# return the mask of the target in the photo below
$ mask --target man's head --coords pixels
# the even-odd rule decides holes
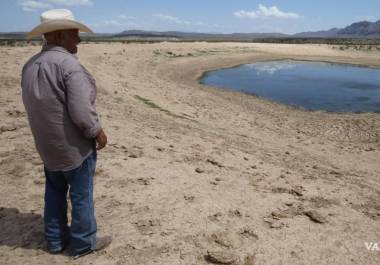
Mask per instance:
[[[67,30],[61,30],[45,33],[44,36],[48,45],[57,45],[62,47],[69,51],[70,53],[75,54],[77,53],[77,46],[80,42],[81,40],[79,36],[79,32],[78,29],[69,29]]]

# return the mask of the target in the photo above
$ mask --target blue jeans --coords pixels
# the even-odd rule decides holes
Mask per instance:
[[[80,166],[72,170],[66,171],[49,171],[45,169],[46,182],[45,187],[45,198],[44,221],[45,238],[50,250],[55,250],[64,249],[69,243],[72,254],[88,249],[94,249],[96,244],[96,236],[97,226],[95,216],[93,198],[93,181],[96,165],[96,150],[87,158],[86,158]],[[72,208],[71,214],[72,218],[70,227],[68,226],[67,209],[67,195],[68,189],[70,197]]]

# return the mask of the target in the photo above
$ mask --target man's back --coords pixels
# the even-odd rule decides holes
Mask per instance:
[[[61,46],[45,46],[41,52],[33,57],[25,64],[22,74],[22,95],[37,148],[46,168],[50,170],[69,170],[77,167],[93,152],[95,143],[94,139],[101,128],[95,110],[96,87],[94,79],[80,64],[76,58]]]
[[[44,234],[47,245],[47,251],[52,254],[61,253],[68,248],[70,255],[75,259],[107,247],[112,241],[111,237],[97,237],[97,226],[94,207],[93,191],[97,157],[97,151],[105,147],[107,143],[107,137],[99,122],[95,107],[96,91],[95,80],[79,62],[73,54],[77,53],[80,40],[79,32],[93,33],[90,28],[76,21],[71,11],[66,9],[52,9],[42,13],[40,17],[41,23],[27,34],[28,39],[43,36],[47,44],[43,47],[42,52],[31,58],[25,65],[22,72],[22,96],[37,149],[44,163],[45,182],[44,209]],[[71,202],[71,224],[69,227],[67,215],[68,206],[67,199],[68,194]]]

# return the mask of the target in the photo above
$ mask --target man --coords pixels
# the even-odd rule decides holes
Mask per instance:
[[[41,23],[30,32],[27,37],[31,38],[43,35],[46,42],[41,52],[31,58],[25,65],[22,72],[22,97],[26,110],[37,150],[43,160],[46,179],[45,192],[44,228],[48,251],[53,254],[62,252],[68,245],[73,258],[77,258],[103,248],[110,244],[111,237],[96,238],[97,227],[94,210],[93,197],[93,180],[96,163],[96,149],[100,150],[107,145],[107,137],[101,126],[95,109],[96,89],[95,80],[84,67],[80,64],[75,56],[80,39],[78,31],[91,32],[86,26],[75,21],[71,11],[64,9],[56,9],[44,12],[41,16]],[[71,217],[71,227],[68,226],[67,211],[67,193],[69,191],[72,208]]]

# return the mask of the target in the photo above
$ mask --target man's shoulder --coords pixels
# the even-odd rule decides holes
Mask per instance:
[[[37,62],[41,55],[41,53],[37,53],[39,54],[36,54],[33,56],[24,64],[23,69],[23,70],[25,69],[29,66],[35,63],[36,62]]]
[[[50,50],[46,51],[43,51],[35,55],[28,60],[25,64],[23,68],[24,69],[29,68],[27,67],[36,64],[44,64],[48,66],[54,66],[60,68],[61,68],[64,73],[76,71],[80,71],[82,69],[80,64],[77,58],[73,55],[69,53],[61,52],[57,50]]]
[[[82,67],[79,61],[74,55],[69,55],[69,54],[65,56],[61,62],[60,65],[65,72],[82,71]]]
[[[40,54],[42,54],[42,61],[55,64],[65,69],[69,69],[75,67],[73,68],[80,66],[80,64],[77,58],[73,55],[67,52],[63,52],[60,50],[55,50],[51,49],[53,50],[44,51]]]

